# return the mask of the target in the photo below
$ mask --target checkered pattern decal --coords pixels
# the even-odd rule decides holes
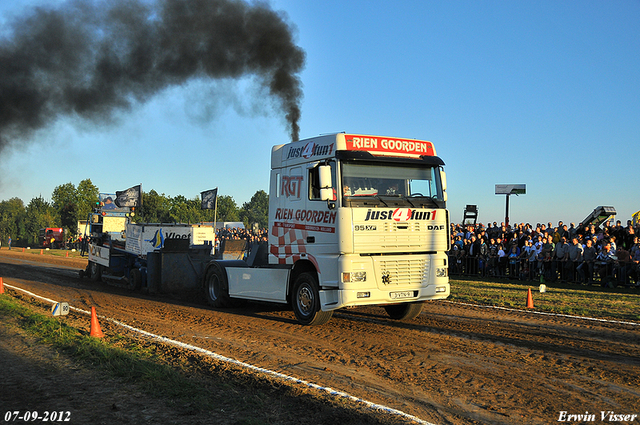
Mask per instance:
[[[270,254],[276,257],[278,264],[293,264],[300,259],[301,254],[306,254],[306,243],[308,232],[307,230],[291,227],[286,227],[274,225],[272,228],[272,236],[274,236],[277,242],[270,245]]]

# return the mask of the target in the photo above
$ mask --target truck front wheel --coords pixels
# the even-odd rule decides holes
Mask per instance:
[[[298,322],[304,325],[320,325],[326,323],[332,316],[333,311],[324,311],[320,310],[320,306],[319,287],[316,275],[312,273],[301,273],[294,282],[291,300],[293,310]]]
[[[419,315],[422,309],[423,303],[419,302],[420,303],[407,303],[387,305],[384,308],[389,316],[393,319],[398,320],[409,320],[413,319]]]
[[[222,308],[229,307],[231,304],[228,292],[228,286],[225,272],[219,264],[213,264],[209,269],[206,274],[204,287],[207,303],[212,306],[218,308]]]

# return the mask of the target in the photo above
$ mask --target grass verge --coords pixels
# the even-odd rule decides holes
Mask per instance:
[[[9,316],[22,329],[41,343],[52,347],[68,356],[78,364],[135,385],[151,397],[165,401],[168,406],[184,415],[209,415],[215,413],[216,423],[239,425],[277,424],[281,425],[298,424],[303,417],[313,417],[313,423],[367,424],[398,425],[412,422],[397,416],[383,414],[346,399],[310,392],[303,386],[291,386],[262,375],[256,375],[223,363],[159,343],[105,332],[105,338],[91,338],[85,330],[80,330],[58,319],[36,312],[36,307],[6,295],[0,295],[0,321],[8,321]]]
[[[559,283],[553,284],[546,284],[546,292],[540,292],[539,285],[532,282],[504,282],[451,279],[451,293],[449,300],[476,304],[491,305],[513,308],[526,308],[527,290],[531,287],[535,310],[553,313],[565,314],[626,321],[640,321],[640,312],[637,307],[640,303],[640,290],[629,288],[603,288],[599,286],[585,286]]]

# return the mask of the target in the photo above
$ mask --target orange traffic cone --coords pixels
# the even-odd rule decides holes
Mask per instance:
[[[97,317],[95,307],[91,307],[91,321],[90,336],[100,338],[104,337],[104,335],[101,330]]]
[[[66,255],[66,257],[69,257],[69,253],[67,250]]]
[[[43,249],[40,250],[40,255],[43,255]]]
[[[0,294],[4,294],[5,292],[3,284],[3,279],[4,278],[0,277]]]
[[[531,288],[528,289],[527,299],[526,308],[534,308]]]

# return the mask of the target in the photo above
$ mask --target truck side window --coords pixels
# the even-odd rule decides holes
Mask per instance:
[[[309,169],[309,200],[320,200],[319,174],[319,170],[317,166]]]

